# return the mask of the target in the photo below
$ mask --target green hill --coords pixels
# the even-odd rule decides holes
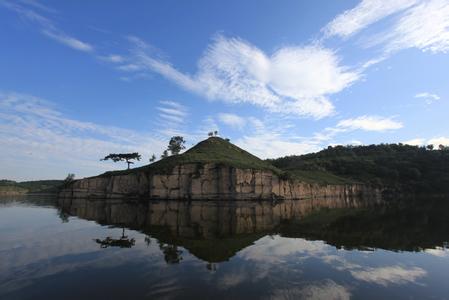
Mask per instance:
[[[22,194],[31,193],[53,193],[57,192],[60,187],[63,183],[63,180],[46,180],[30,181],[18,182],[10,180],[0,180],[0,191],[5,193],[14,192]]]
[[[199,164],[214,163],[245,169],[249,169],[270,170],[277,174],[281,174],[283,172],[268,162],[263,160],[236,146],[224,139],[217,137],[210,137],[196,145],[182,154],[170,156],[160,160],[152,164],[138,168],[128,170],[108,172],[104,173],[103,176],[132,173],[132,172],[145,170],[157,174],[165,174],[170,172],[175,166],[179,165],[195,163]]]
[[[417,192],[444,193],[449,192],[449,149],[445,146],[436,151],[431,147],[422,147],[398,144],[379,144],[381,145],[357,146],[342,146],[330,147],[319,152],[298,156],[289,156],[268,161],[281,170],[296,174],[322,174],[322,176],[336,176],[349,180],[394,188],[405,191]]]

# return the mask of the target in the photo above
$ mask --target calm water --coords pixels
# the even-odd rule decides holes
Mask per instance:
[[[59,202],[49,199],[26,198],[16,199],[0,199],[0,299],[100,299],[157,298],[295,299],[302,298],[325,299],[377,299],[381,298],[430,299],[449,299],[449,199],[427,199],[394,203],[376,203],[372,201],[310,200],[277,203],[265,202],[164,202],[141,203],[130,201],[104,201],[82,200]]]

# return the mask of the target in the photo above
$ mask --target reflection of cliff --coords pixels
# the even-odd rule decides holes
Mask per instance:
[[[226,260],[233,256],[236,252],[250,245],[265,234],[276,232],[279,225],[283,221],[293,219],[299,219],[313,211],[324,207],[332,208],[364,207],[369,204],[373,204],[373,200],[363,201],[355,198],[345,199],[340,198],[332,199],[327,198],[296,201],[282,201],[277,203],[269,201],[153,201],[148,202],[113,200],[59,199],[62,211],[89,220],[94,220],[101,224],[122,226],[141,231],[158,239],[161,244],[161,248],[169,261],[174,262],[180,262],[177,246],[182,246],[201,259],[211,262],[216,262]]]
[[[315,240],[319,239],[339,248],[356,249],[379,248],[396,251],[420,251],[427,248],[446,247],[449,236],[449,202],[445,199],[428,199],[405,199],[401,201],[392,202],[385,206],[373,208],[363,208],[352,210],[339,209],[335,210],[323,210],[311,214],[300,220],[290,220],[281,225],[281,234],[288,237],[300,237]]]

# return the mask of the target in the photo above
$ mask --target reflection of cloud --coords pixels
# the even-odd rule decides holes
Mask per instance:
[[[221,289],[226,289],[234,287],[240,284],[249,279],[249,277],[246,271],[243,268],[238,271],[240,272],[230,272],[223,274],[225,275],[218,279],[218,287]]]
[[[338,271],[349,271],[354,278],[360,280],[385,286],[392,284],[403,284],[415,282],[419,278],[427,275],[426,271],[418,267],[406,268],[398,265],[385,267],[365,267],[348,261],[342,257],[334,255],[323,256],[324,261],[334,266]]]
[[[390,266],[392,267],[369,268],[360,270],[356,270],[350,271],[351,275],[357,279],[360,280],[372,283],[381,284],[379,285],[387,286],[390,284],[402,284],[411,283],[415,282],[418,278],[423,277],[427,275],[426,271],[420,268],[416,267],[408,269],[404,268],[400,266]]]
[[[309,241],[302,239],[293,239],[276,236],[274,237],[265,237],[256,242],[255,245],[242,250],[239,254],[242,258],[249,260],[254,260],[268,262],[276,262],[283,261],[286,256],[294,254],[306,254],[311,256],[322,255],[331,248],[323,242],[319,241]]]
[[[345,287],[337,284],[333,280],[328,280],[322,283],[309,285],[303,288],[293,288],[277,290],[271,295],[270,299],[324,299],[329,300],[346,299],[350,299],[351,294]]]
[[[441,257],[445,257],[449,256],[449,250],[445,248],[438,247],[434,249],[427,249],[426,248],[425,253],[430,254],[434,256]]]

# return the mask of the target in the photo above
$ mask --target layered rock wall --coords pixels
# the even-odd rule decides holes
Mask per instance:
[[[284,180],[267,170],[241,169],[215,164],[187,164],[175,167],[170,174],[165,175],[148,173],[144,171],[136,172],[125,175],[116,175],[87,178],[75,181],[71,186],[65,189],[60,193],[60,197],[79,198],[126,198],[133,197],[153,199],[163,199],[214,200],[227,199],[244,200],[259,199],[263,200],[272,199],[298,199],[335,197],[344,198],[358,196],[380,197],[380,192],[364,185],[359,184],[343,185],[329,185],[311,184],[293,180]]]

